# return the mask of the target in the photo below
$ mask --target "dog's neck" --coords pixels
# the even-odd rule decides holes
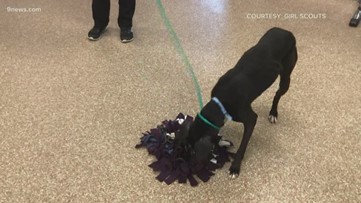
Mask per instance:
[[[200,113],[205,118],[214,125],[220,128],[224,126],[226,119],[225,115],[224,114],[220,108],[215,102],[211,100],[203,107]]]
[[[194,121],[190,127],[189,131],[190,137],[189,135],[188,139],[191,145],[192,145],[203,136],[208,135],[215,137],[219,133],[219,129],[224,126],[225,122],[225,116],[219,107],[215,102],[211,101],[210,101],[203,107],[200,113],[200,115],[204,117],[207,121],[208,121],[213,124],[211,125],[203,120],[199,115],[196,116]]]

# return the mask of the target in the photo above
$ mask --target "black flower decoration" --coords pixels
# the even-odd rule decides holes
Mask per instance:
[[[177,180],[180,183],[187,183],[187,179],[191,186],[197,186],[198,182],[194,176],[198,177],[201,181],[206,182],[213,176],[216,169],[222,168],[225,163],[230,161],[229,157],[234,155],[232,153],[227,151],[227,147],[232,146],[232,143],[219,137],[220,144],[215,146],[210,157],[208,162],[206,164],[196,163],[191,160],[190,150],[184,145],[175,144],[175,140],[182,136],[180,132],[181,124],[184,121],[193,122],[193,118],[180,113],[175,120],[166,120],[162,122],[162,124],[153,129],[144,133],[139,144],[134,147],[139,148],[145,147],[148,151],[148,152],[156,157],[156,161],[155,161],[149,165],[154,171],[158,171],[159,174],[156,179],[169,185]]]

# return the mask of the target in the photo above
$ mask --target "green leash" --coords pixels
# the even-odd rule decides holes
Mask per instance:
[[[193,68],[183,48],[182,47],[181,43],[171,23],[166,14],[166,12],[163,5],[162,4],[161,0],[156,0],[157,4],[160,14],[172,40],[175,47],[182,60],[188,71],[194,84],[198,101],[200,109],[204,108],[203,107],[203,102],[201,93],[201,89]],[[197,115],[201,120],[215,129],[219,131],[221,129],[220,128],[209,121],[199,113]]]
[[[182,60],[188,71],[194,84],[199,105],[200,109],[204,108],[203,107],[203,102],[201,93],[201,89],[196,76],[193,69],[192,65],[189,60],[183,49],[180,41],[171,23],[166,14],[166,12],[162,4],[161,0],[156,0],[157,4],[160,14],[172,40],[175,47]]]
[[[204,122],[218,131],[220,130],[220,127],[217,126],[212,123],[204,117],[199,113],[197,114],[200,119]]]

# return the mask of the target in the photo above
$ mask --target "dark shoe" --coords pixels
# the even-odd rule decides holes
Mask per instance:
[[[106,31],[106,27],[102,28],[96,27],[95,26],[89,31],[88,35],[88,39],[92,41],[95,41],[100,39],[105,31]]]
[[[134,36],[133,35],[133,31],[132,33],[131,29],[127,28],[129,29],[121,29],[121,35],[120,33],[121,42],[123,43],[127,43],[133,41]]]

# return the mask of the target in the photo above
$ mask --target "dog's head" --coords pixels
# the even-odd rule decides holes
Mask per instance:
[[[190,154],[190,158],[196,163],[204,163],[209,160],[210,154],[214,146],[215,140],[215,132],[201,121],[196,116],[194,122],[186,121],[182,124],[175,141],[177,146],[181,145],[188,150]]]
[[[205,135],[195,142],[193,147],[194,153],[192,158],[198,163],[203,163],[209,160],[210,153],[214,146],[211,136],[209,136]]]

